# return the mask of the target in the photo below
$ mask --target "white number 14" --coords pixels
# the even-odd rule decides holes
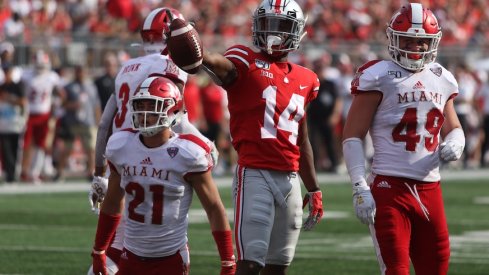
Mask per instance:
[[[304,97],[297,94],[292,94],[291,98],[287,106],[280,115],[276,126],[274,119],[277,102],[277,88],[274,86],[268,86],[263,92],[262,96],[266,101],[266,107],[264,117],[264,125],[261,129],[261,138],[265,139],[276,138],[277,134],[277,128],[291,133],[289,141],[296,146],[298,134],[299,122],[304,115]]]

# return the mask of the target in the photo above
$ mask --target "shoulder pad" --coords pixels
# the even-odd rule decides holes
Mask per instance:
[[[209,153],[211,149],[208,144],[210,141],[206,138],[205,137],[201,138],[195,135],[191,134],[182,134],[177,137],[180,139],[186,140],[196,145],[201,148],[206,152]]]
[[[106,157],[109,158],[117,151],[124,147],[131,139],[133,136],[137,134],[137,132],[130,130],[125,129],[111,135],[108,141],[106,149]]]
[[[252,58],[252,53],[251,49],[243,45],[235,45],[229,48],[228,48],[224,54],[225,57],[231,60],[235,64],[239,62],[249,68],[250,66],[250,61]]]

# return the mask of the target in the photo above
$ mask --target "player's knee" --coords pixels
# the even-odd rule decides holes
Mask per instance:
[[[245,255],[246,261],[251,261],[256,262],[262,266],[266,265],[265,264],[265,259],[268,249],[268,243],[264,241],[260,240],[253,240],[255,241],[250,241],[244,248]]]
[[[258,263],[258,262],[247,260],[241,260],[237,261],[237,269],[235,274],[238,275],[258,275],[263,266]]]

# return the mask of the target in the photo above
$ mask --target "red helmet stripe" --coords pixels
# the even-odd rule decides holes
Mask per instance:
[[[274,8],[275,6],[275,12],[280,14],[281,12],[280,13],[281,0],[277,0],[275,3]]]
[[[140,91],[144,91],[149,92],[149,90],[148,90],[151,85],[151,83],[155,80],[159,78],[157,77],[150,77],[146,79],[141,83],[140,87]]]
[[[143,30],[156,29],[158,28],[158,20],[154,20],[155,18],[160,12],[164,10],[164,8],[159,8],[150,12],[146,18],[143,25]],[[166,14],[162,15],[165,16],[166,16]],[[154,26],[155,25],[157,26]]]

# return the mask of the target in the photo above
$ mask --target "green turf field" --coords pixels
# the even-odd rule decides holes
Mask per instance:
[[[89,210],[86,192],[42,194],[18,194],[0,195],[0,274],[85,274],[90,263],[90,251],[96,225],[96,216]],[[350,185],[345,183],[322,185],[326,217],[313,232],[303,232],[289,274],[314,274],[351,275],[379,274],[378,265],[375,258],[372,244],[366,227],[356,220],[352,210]],[[489,273],[489,179],[484,180],[444,181],[444,196],[451,238],[452,255],[449,275],[484,275]],[[208,225],[201,215],[198,200],[194,197],[189,234],[191,253],[191,274],[219,274],[219,261]],[[221,194],[227,208],[231,208],[230,197],[230,188],[221,188]]]

